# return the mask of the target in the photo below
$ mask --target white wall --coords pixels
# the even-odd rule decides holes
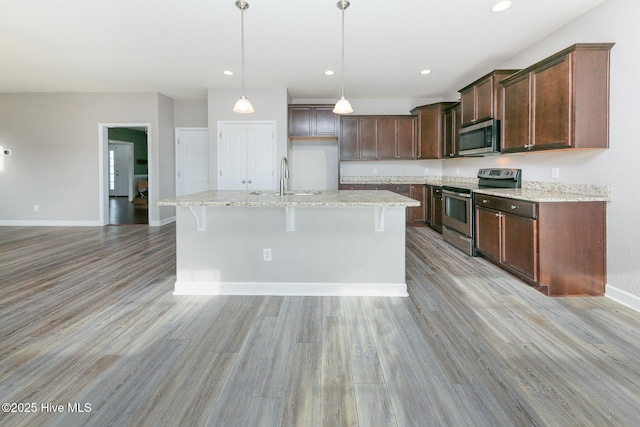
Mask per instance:
[[[166,166],[172,161],[165,146],[169,141],[163,136],[167,128],[171,126],[171,149],[173,154],[173,123],[160,124],[160,120],[172,120],[172,115],[165,112],[173,107],[169,98],[154,93],[47,93],[43,94],[0,94],[0,145],[13,150],[13,155],[4,157],[4,169],[0,174],[0,224],[98,225],[100,216],[99,187],[99,123],[150,123],[149,135],[150,155],[150,172],[155,174],[150,185],[155,195],[166,194],[171,191],[165,173],[173,179],[173,167]],[[150,206],[150,222],[161,222],[164,218],[156,206]],[[39,205],[39,212],[34,212],[34,204]]]
[[[287,131],[288,109],[287,102],[289,97],[285,88],[257,89],[252,88],[247,91],[246,95],[253,105],[255,112],[250,114],[239,114],[232,111],[234,105],[241,93],[239,89],[208,89],[208,119],[210,150],[210,172],[209,181],[210,189],[217,189],[218,182],[217,167],[217,150],[218,132],[217,125],[218,121],[243,121],[248,122],[252,121],[267,120],[276,122],[276,148],[274,160],[274,170],[278,171],[280,159],[284,156],[288,156],[288,136]]]
[[[610,148],[603,150],[590,150],[574,152],[555,151],[542,153],[505,155],[480,159],[464,159],[448,160],[444,162],[444,175],[454,175],[458,167],[462,176],[473,176],[478,168],[495,166],[523,168],[523,180],[536,181],[606,185],[612,188],[613,201],[607,207],[607,224],[608,241],[607,255],[608,281],[607,294],[619,297],[617,290],[640,298],[640,227],[637,222],[640,217],[640,199],[637,185],[640,181],[640,158],[638,154],[638,135],[640,131],[640,104],[635,100],[640,92],[640,24],[640,0],[609,0],[502,64],[497,64],[496,68],[524,68],[575,43],[592,42],[616,42],[611,52],[610,101]],[[560,168],[560,176],[558,180],[551,178],[551,167]],[[637,304],[640,299],[631,298],[630,304]]]
[[[203,100],[174,100],[174,119],[176,127],[208,127],[207,100]]]

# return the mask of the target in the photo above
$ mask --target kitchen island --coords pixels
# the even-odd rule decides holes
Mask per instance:
[[[282,196],[276,192],[212,191],[156,201],[155,205],[176,207],[176,280],[174,295],[302,295],[325,296],[407,296],[405,277],[405,211],[407,207],[421,205],[418,201],[387,191],[343,191],[289,192]]]

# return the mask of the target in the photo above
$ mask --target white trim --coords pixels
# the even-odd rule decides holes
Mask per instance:
[[[406,283],[296,283],[290,282],[286,283],[252,282],[176,282],[173,295],[260,295],[283,296],[370,296],[393,297],[408,297]]]
[[[612,286],[607,284],[605,288],[605,296],[619,303],[638,311],[640,311],[640,297],[636,295],[627,292],[621,289]]]
[[[158,227],[166,225],[172,223],[176,221],[176,217],[174,216],[159,220],[161,221],[153,221],[149,223],[149,226],[156,227]]]
[[[89,220],[85,221],[69,220],[0,220],[0,226],[51,226],[56,227],[60,226],[69,227],[73,227],[80,226],[78,227],[93,226],[101,226],[102,224],[98,221],[93,221]]]

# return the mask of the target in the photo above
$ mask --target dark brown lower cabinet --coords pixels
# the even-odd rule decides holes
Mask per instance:
[[[476,226],[476,248],[479,254],[527,282],[548,295],[556,296],[569,295],[603,295],[606,281],[606,202],[531,202],[477,194],[475,212]]]
[[[425,186],[421,184],[347,184],[339,184],[339,190],[387,190],[420,201],[421,206],[417,207],[408,207],[406,211],[406,226],[426,226],[425,211]]]

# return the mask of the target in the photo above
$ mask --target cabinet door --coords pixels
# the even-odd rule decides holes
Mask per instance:
[[[333,107],[315,107],[313,110],[315,121],[315,135],[321,137],[338,137],[339,120],[339,116],[333,112]]]
[[[312,108],[307,106],[303,107],[297,107],[289,106],[289,136],[311,136],[313,131],[312,124]]]
[[[503,246],[501,262],[506,265],[516,270],[534,281],[538,281],[537,268],[538,245],[537,236],[537,220],[526,218],[508,214],[502,214],[503,238]]]
[[[418,207],[411,207],[407,208],[407,223],[417,223],[422,225],[426,224],[425,207],[425,185],[411,185],[409,192],[409,197],[416,200],[420,201],[421,205]]]
[[[474,118],[476,122],[492,118],[494,117],[493,113],[493,78],[487,78],[475,86],[475,107],[476,113]]]
[[[378,158],[377,126],[377,118],[359,118],[359,141],[360,159],[369,159],[373,160]]]
[[[444,157],[449,157],[454,155],[454,138],[453,134],[454,128],[454,110],[447,110],[443,115],[443,147],[444,151],[443,153]]]
[[[432,192],[433,188],[431,185],[427,185],[426,187],[425,185],[425,220],[428,225],[432,225]]]
[[[530,79],[528,74],[519,79],[514,81],[505,86],[502,91],[504,104],[503,119],[501,124],[502,130],[501,142],[502,146],[501,151],[507,152],[512,151],[522,151],[530,148],[530,110],[529,101]]]
[[[532,143],[535,148],[562,148],[571,146],[569,131],[569,125],[572,114],[572,108],[570,96],[570,56],[567,55],[541,69],[532,72],[532,102],[533,106],[532,129]]]
[[[501,243],[500,222],[501,215],[499,211],[484,208],[476,207],[476,226],[475,224],[476,231],[475,240],[476,248],[486,257],[497,261],[501,261],[500,252]]]
[[[397,119],[397,158],[402,159],[415,159],[416,143],[416,124],[415,117],[401,117]]]
[[[341,160],[353,160],[359,158],[358,136],[359,120],[356,118],[347,118],[343,117],[341,120],[340,135],[340,156]]]
[[[462,126],[468,125],[474,123],[476,115],[475,114],[475,96],[474,87],[472,87],[461,93],[461,112]]]
[[[431,227],[440,233],[442,230],[442,218],[443,212],[442,191],[442,187],[433,187],[431,195],[432,195],[431,208]]]
[[[396,118],[379,118],[377,121],[377,134],[379,155],[381,159],[397,159],[397,126],[398,122]]]
[[[438,108],[432,107],[434,108],[426,108],[420,111],[419,123],[420,129],[420,159],[438,159],[442,158],[442,150],[440,138],[441,116],[441,110]]]

